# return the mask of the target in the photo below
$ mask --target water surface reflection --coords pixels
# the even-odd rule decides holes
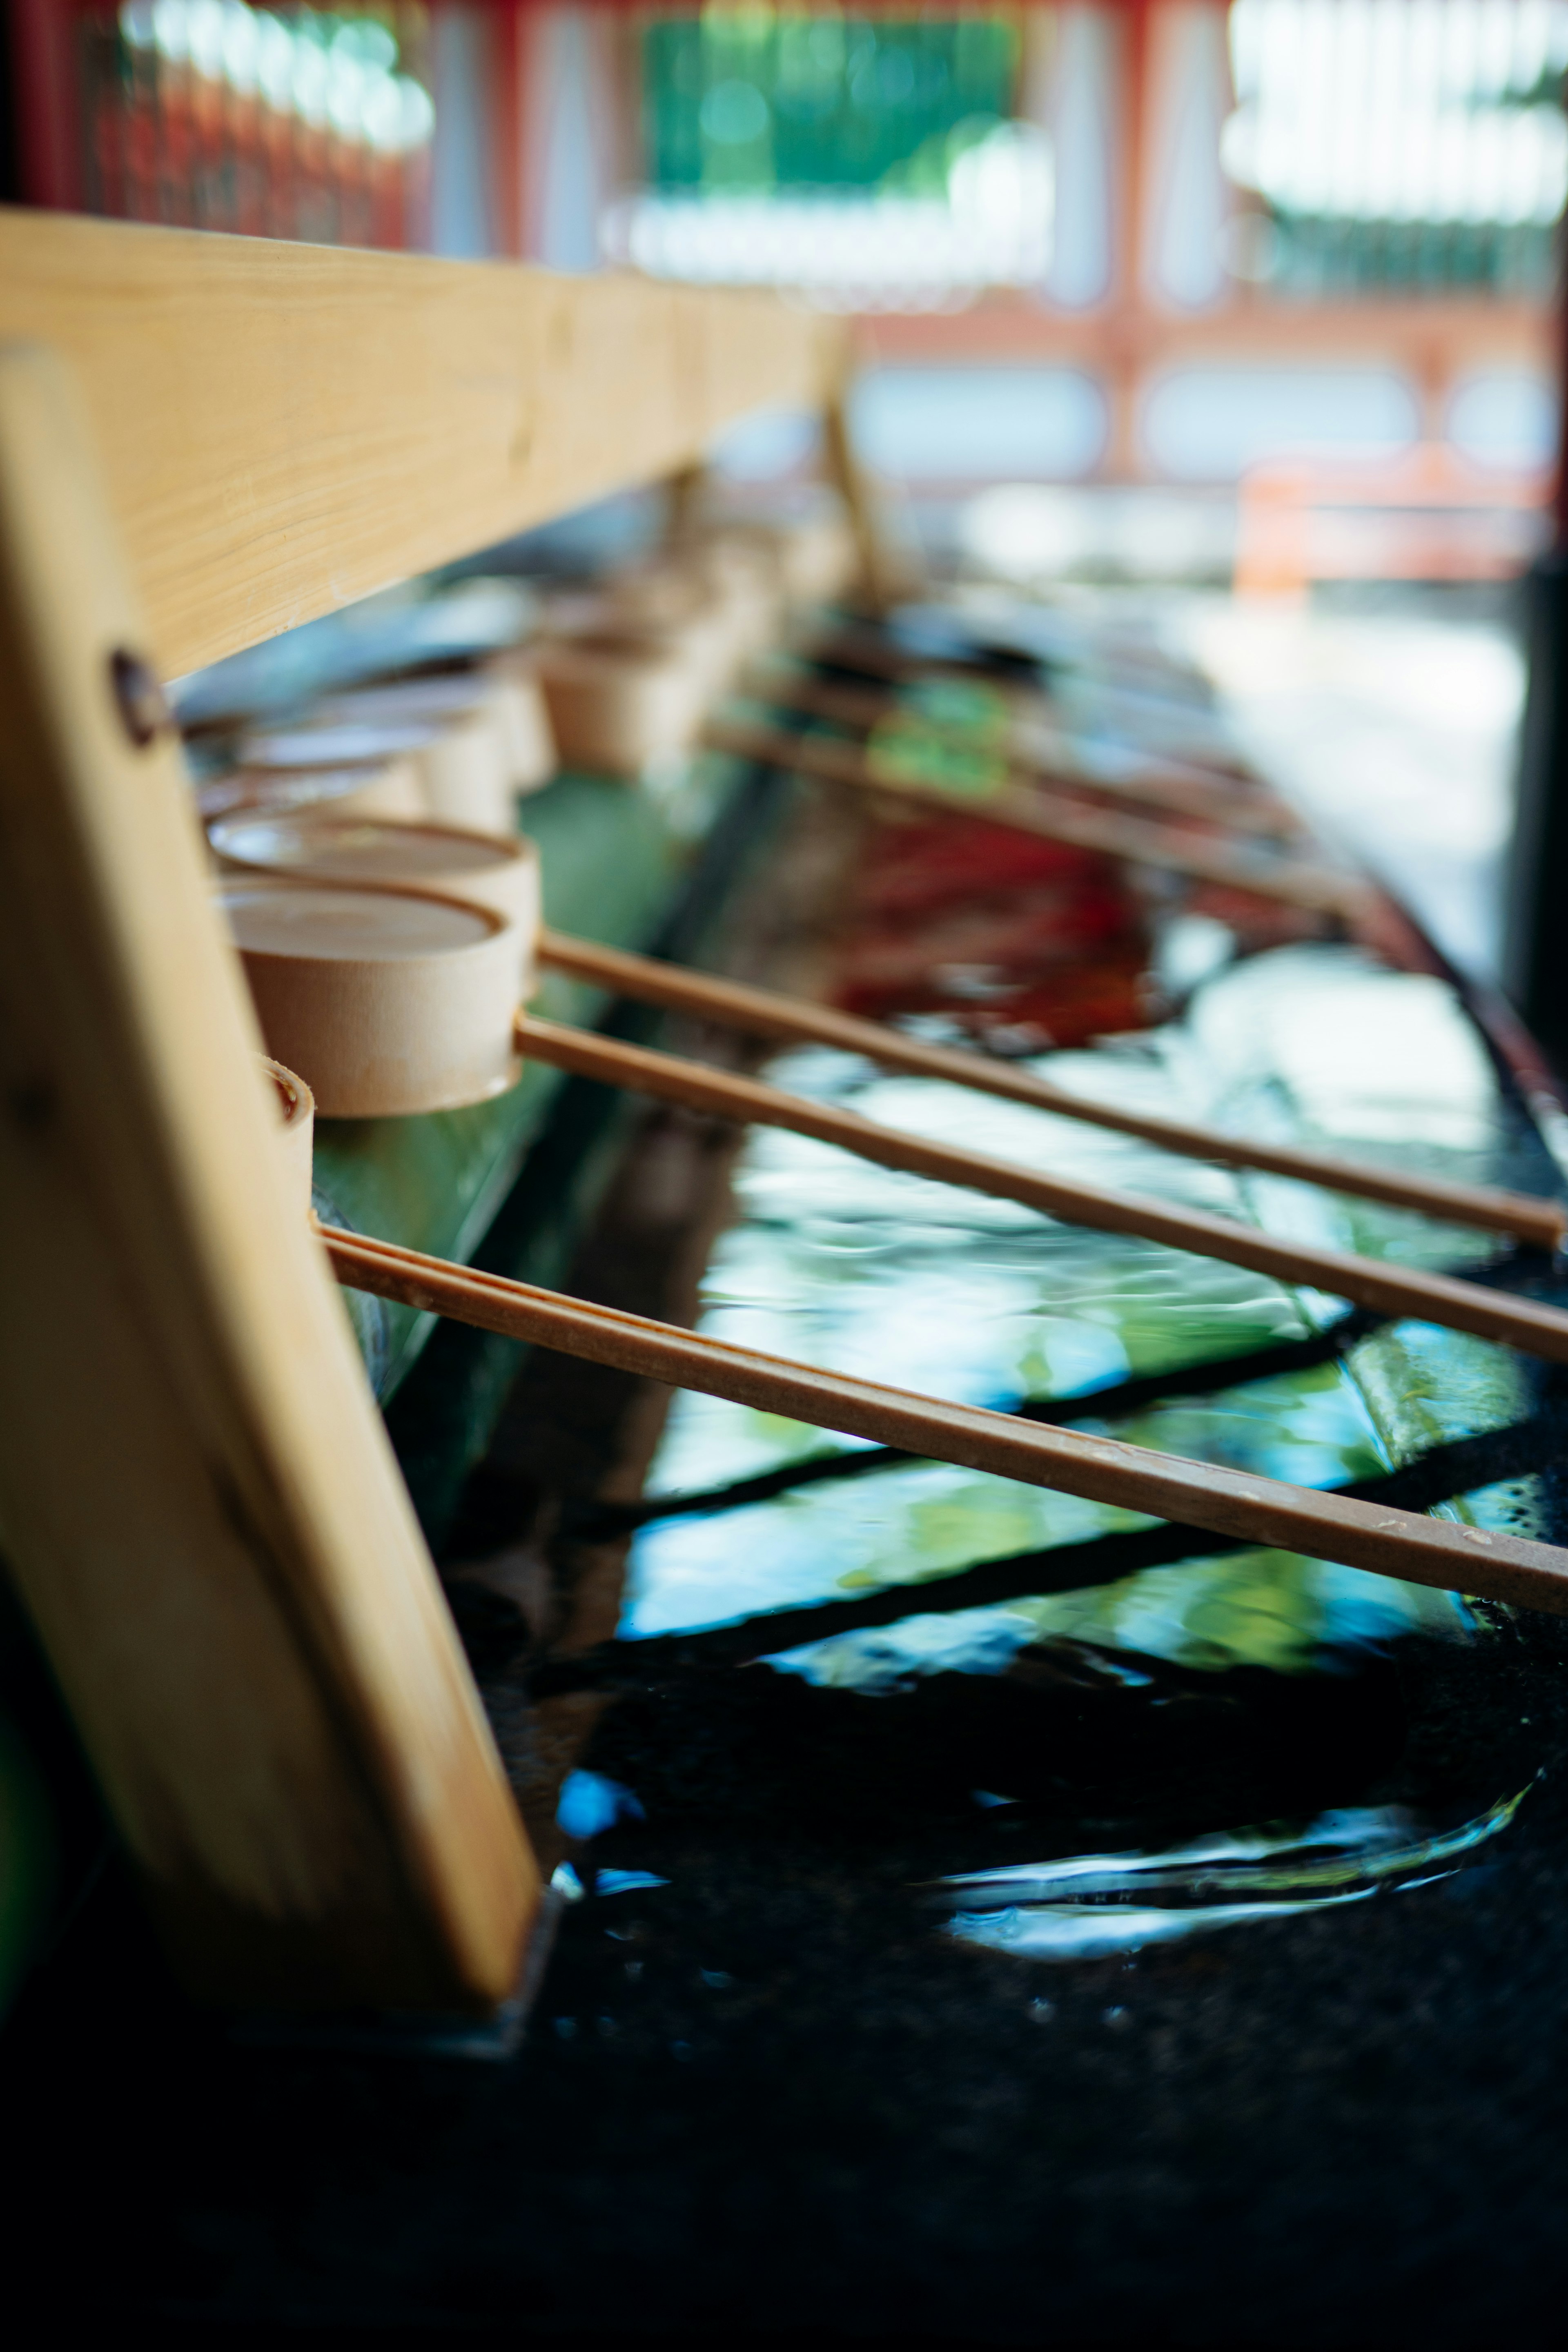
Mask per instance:
[[[955,1908],[950,1932],[967,1943],[1032,1960],[1064,1961],[1125,1954],[1221,1928],[1357,1903],[1449,1877],[1510,1822],[1526,1792],[1521,1790],[1447,1831],[1426,1829],[1401,1807],[1353,1808],[1327,1812],[1302,1829],[1274,1828],[1206,1836],[1159,1853],[1083,1854],[1036,1866],[954,1874],[942,1883]]]
[[[913,1702],[944,1678],[1001,1678],[970,1729],[1032,1781],[1032,1820],[1062,1827],[1144,1789],[1173,1822],[1194,1791],[1198,1822],[1255,1820],[1287,1783],[1307,1797],[1295,1830],[1230,1831],[1151,1853],[1113,1853],[953,1879],[956,1934],[985,1947],[1067,1958],[1371,1895],[1445,1869],[1505,1825],[1518,1799],[1474,1788],[1459,1828],[1436,1828],[1407,1809],[1351,1802],[1401,1751],[1405,1718],[1389,1657],[1412,1635],[1468,1643],[1488,1629],[1462,1598],[1272,1549],[1226,1549],[1194,1535],[1189,1555],[1080,1590],[1021,1591],[992,1606],[947,1605],[943,1589],[974,1565],[1091,1543],[1154,1526],[1132,1512],[879,1450],[713,1399],[678,1399],[648,1484],[651,1496],[694,1506],[643,1526],[633,1542],[620,1637],[630,1643],[907,1587],[909,1612],[775,1652],[772,1670],[844,1700]],[[1317,1487],[1378,1477],[1452,1440],[1509,1430],[1540,1410],[1546,1374],[1502,1348],[1422,1325],[1348,1318],[1342,1303],[1157,1245],[1064,1226],[1016,1207],[868,1166],[800,1138],[756,1132],[738,1164],[735,1217],[710,1264],[700,1326],[716,1336],[972,1402],[1011,1409],[1071,1397],[1076,1426]],[[1345,946],[1279,950],[1231,967],[1199,988],[1179,1024],[1044,1062],[1057,1081],[1120,1101],[1544,1193],[1558,1175],[1525,1115],[1502,1093],[1465,1013],[1440,982],[1384,971]],[[777,1080],[876,1118],[1058,1172],[1183,1202],[1413,1265],[1472,1265],[1508,1256],[1507,1244],[1383,1207],[1169,1157],[1137,1140],[814,1050],[775,1063]],[[1506,1477],[1437,1507],[1483,1524],[1540,1524],[1542,1479]],[[731,1503],[725,1486],[808,1465],[809,1482]],[[961,1733],[974,1711],[963,1704],[920,1715]],[[1099,1391],[1122,1402],[1094,1419]]]

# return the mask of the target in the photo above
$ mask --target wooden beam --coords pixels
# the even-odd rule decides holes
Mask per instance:
[[[321,247],[0,209],[0,339],[44,343],[70,363],[83,388],[118,531],[148,612],[153,656],[165,675],[180,674],[614,490],[658,478],[697,458],[722,425],[764,404],[819,403],[837,379],[843,328],[763,294],[710,292],[613,275],[572,280],[534,268]]]
[[[268,1114],[254,1016],[213,904],[188,777],[137,660],[144,637],[94,472],[76,386],[49,353],[0,351],[0,1518],[5,1551],[132,1859],[187,1983],[215,2000],[447,2010],[489,2007],[510,1993],[540,1887],[532,1859],[321,1249],[309,1233]]]

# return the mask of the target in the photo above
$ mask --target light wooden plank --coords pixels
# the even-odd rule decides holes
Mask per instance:
[[[571,279],[532,268],[319,247],[0,209],[0,338],[37,341],[70,362],[82,385],[105,471],[110,509],[148,615],[153,655],[166,676],[184,672],[609,492],[692,464],[721,426],[763,405],[821,401],[841,374],[844,328],[761,294],[708,292],[616,275]]]
[[[444,2009],[489,2005],[512,1989],[538,1877],[321,1248],[307,1228],[269,1122],[252,1013],[211,904],[192,799],[177,750],[166,738],[135,748],[110,690],[112,652],[142,644],[141,623],[93,469],[76,385],[48,353],[0,351],[0,1522],[5,1549],[117,1822],[185,1978],[214,1999]]]

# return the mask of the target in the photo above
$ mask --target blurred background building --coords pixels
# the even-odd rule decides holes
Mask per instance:
[[[224,230],[759,284],[858,318],[865,362],[853,408],[858,443],[931,563],[964,583],[1037,593],[1163,593],[1167,625],[1197,642],[1266,758],[1366,857],[1388,865],[1456,957],[1485,971],[1499,961],[1497,883],[1523,676],[1508,587],[1551,542],[1558,412],[1557,233],[1568,190],[1568,0],[1078,0],[1045,6],[527,5],[404,1],[334,11],[205,0],[10,0],[6,188],[13,200]],[[811,462],[807,425],[765,418],[722,453],[737,483],[786,479]]]

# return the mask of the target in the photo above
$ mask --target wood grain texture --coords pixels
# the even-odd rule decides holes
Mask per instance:
[[[705,292],[609,274],[575,280],[512,264],[453,262],[0,210],[0,338],[47,343],[78,372],[102,454],[111,512],[146,608],[153,654],[166,675],[177,675],[616,488],[655,478],[695,459],[723,425],[766,404],[816,401],[836,367],[843,330],[763,295]]]
[[[1444,1220],[1512,1235],[1534,1246],[1555,1251],[1568,1226],[1568,1210],[1562,1202],[1386,1168],[1310,1147],[1273,1144],[1075,1095],[1026,1067],[980,1053],[938,1045],[826,1005],[780,994],[547,929],[541,932],[536,950],[540,962],[626,996],[763,1037],[822,1044],[864,1057],[883,1067],[953,1084],[1059,1116],[1140,1138],[1179,1155],[1283,1176]]]
[[[142,637],[72,378],[47,353],[0,352],[0,1517],[5,1557],[40,1634],[121,1837],[187,1982],[213,2000],[443,2009],[487,2005],[510,1993],[538,1894],[537,1874],[327,1267],[279,1149],[255,1024],[211,900],[188,778],[166,738],[136,749],[116,707],[109,656]]]
[[[860,1117],[711,1066],[528,1015],[518,1018],[516,1041],[522,1055],[570,1072],[742,1123],[771,1125],[842,1148],[869,1161],[1010,1201],[1069,1223],[1135,1236],[1247,1268],[1286,1285],[1305,1285],[1381,1313],[1413,1317],[1508,1344],[1552,1361],[1568,1362],[1568,1311],[1470,1282],[1310,1244],[1284,1240],[1232,1218],[1068,1179],[882,1127]]]
[[[327,1229],[322,1237],[340,1280],[355,1287],[580,1358],[907,1451],[1212,1531],[1436,1587],[1568,1615],[1568,1551],[1509,1535],[1165,1454],[1112,1439],[936,1399],[751,1349],[363,1237]]]

